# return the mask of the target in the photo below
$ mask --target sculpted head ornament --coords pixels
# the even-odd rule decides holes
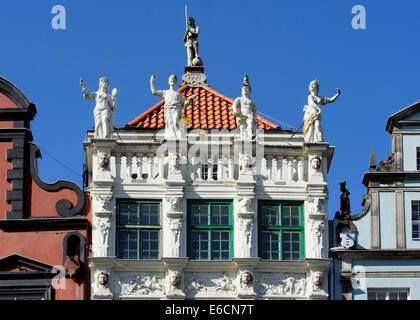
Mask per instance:
[[[101,171],[102,169],[102,171],[107,169],[109,164],[110,157],[107,153],[103,152],[99,154],[97,162],[98,162],[98,166]]]
[[[109,282],[109,274],[105,272],[100,272],[97,277],[97,283],[101,286],[106,286]]]
[[[311,160],[311,166],[314,170],[318,171],[320,169],[321,165],[321,160],[318,156],[314,156]]]
[[[322,284],[322,273],[318,271],[314,273],[312,277],[312,280],[314,287],[319,288],[321,288]]]
[[[241,286],[246,287],[247,287],[252,283],[253,279],[252,274],[248,271],[244,271],[240,276],[240,282]]]
[[[173,288],[178,289],[180,288],[181,280],[181,275],[177,272],[172,272],[172,273],[169,280],[170,284]]]

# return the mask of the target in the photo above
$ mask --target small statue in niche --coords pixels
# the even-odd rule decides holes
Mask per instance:
[[[189,105],[193,100],[197,96],[191,95],[188,99],[184,100],[183,94],[175,89],[177,82],[177,77],[172,74],[169,78],[168,82],[171,87],[167,90],[156,90],[154,84],[156,76],[151,74],[150,84],[151,90],[154,95],[161,97],[165,100],[164,109],[165,135],[165,139],[170,140],[182,139],[183,137],[180,126],[180,120],[182,116],[182,109]]]
[[[117,92],[116,88],[113,89],[111,95],[107,93],[107,89],[109,84],[108,78],[104,77],[99,79],[99,88],[97,92],[89,93],[87,91],[87,84],[80,78],[80,83],[82,86],[82,93],[85,99],[91,100],[95,100],[96,104],[94,111],[95,130],[94,137],[97,138],[111,138],[112,134],[113,126],[113,113],[117,105],[117,101],[115,96]]]
[[[102,171],[103,171],[107,170],[109,165],[110,157],[107,153],[103,152],[98,155],[97,164],[98,162],[98,168]]]
[[[246,154],[243,154],[240,159],[240,173],[243,174],[248,175],[252,175],[253,173],[252,157]]]
[[[172,289],[180,289],[181,281],[181,275],[177,272],[175,271],[170,274],[169,281],[170,284]]]
[[[240,285],[242,289],[246,289],[250,287],[251,283],[253,282],[253,278],[251,273],[249,271],[245,271],[241,273],[240,278]]]
[[[245,74],[243,83],[241,89],[242,96],[235,99],[232,105],[233,113],[232,113],[236,118],[236,123],[240,130],[240,135],[242,139],[254,139],[256,135],[257,123],[257,109],[256,102],[250,98],[251,87],[248,80],[248,76]]]
[[[321,124],[321,106],[333,102],[340,96],[341,92],[339,89],[336,89],[337,94],[333,98],[322,97],[318,96],[320,86],[318,80],[315,80],[310,83],[309,88],[310,94],[308,97],[308,104],[304,108],[304,125],[303,130],[304,138],[305,142],[315,143],[320,142],[324,142],[324,138],[322,129]]]

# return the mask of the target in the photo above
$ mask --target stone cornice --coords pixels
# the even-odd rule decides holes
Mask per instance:
[[[367,172],[364,174],[363,183],[366,187],[369,187],[369,182],[381,182],[388,183],[397,181],[410,180],[420,180],[420,171],[395,171],[393,172]]]
[[[337,256],[340,259],[365,260],[376,260],[401,259],[420,259],[420,249],[396,249],[376,250],[369,249],[367,250],[330,250],[330,253]]]

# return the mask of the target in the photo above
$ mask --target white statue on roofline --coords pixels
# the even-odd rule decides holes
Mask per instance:
[[[305,142],[315,143],[320,142],[324,142],[324,138],[322,129],[321,124],[321,106],[333,102],[340,96],[341,92],[339,89],[336,89],[337,94],[333,98],[322,97],[318,96],[320,86],[318,80],[315,80],[310,83],[309,88],[310,94],[308,97],[308,104],[304,108],[304,125],[303,130],[304,138]]]
[[[108,94],[107,90],[109,83],[108,78],[104,77],[99,79],[99,88],[97,92],[89,93],[87,91],[87,84],[80,78],[80,83],[82,86],[82,93],[85,99],[91,100],[95,100],[96,104],[94,109],[94,113],[95,129],[94,138],[112,138],[113,122],[113,113],[117,105],[117,101],[115,96],[117,92],[116,87],[112,91],[112,95]]]
[[[150,84],[151,90],[154,95],[161,97],[165,99],[164,110],[165,132],[165,140],[174,140],[182,138],[182,134],[180,126],[180,120],[183,114],[182,109],[189,105],[193,100],[197,96],[191,95],[188,99],[184,100],[182,93],[175,90],[177,82],[177,78],[174,74],[170,75],[168,80],[170,87],[168,90],[156,90],[154,84],[156,76],[151,74]]]
[[[251,87],[248,80],[248,76],[245,74],[243,83],[241,87],[242,96],[235,99],[232,105],[233,112],[232,114],[236,117],[236,121],[237,125],[240,130],[240,135],[242,139],[254,139],[256,135],[257,123],[257,113],[256,102],[250,98]]]

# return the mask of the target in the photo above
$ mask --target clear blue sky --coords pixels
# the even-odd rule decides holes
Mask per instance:
[[[114,124],[121,127],[158,101],[150,92],[148,74],[157,74],[156,87],[166,87],[168,74],[175,73],[181,79],[186,61],[183,37],[185,28],[184,5],[188,3],[190,15],[194,17],[201,30],[199,39],[200,51],[209,85],[220,92],[233,98],[239,95],[244,72],[249,74],[253,95],[259,110],[295,127],[301,126],[310,80],[319,79],[321,86],[320,95],[333,96],[336,87],[342,89],[342,96],[334,103],[324,107],[322,121],[325,137],[336,149],[329,175],[329,216],[339,209],[339,182],[346,180],[350,192],[352,212],[356,213],[361,210],[360,202],[366,189],[362,184],[363,173],[368,170],[370,151],[374,145],[378,162],[387,158],[391,150],[390,135],[384,131],[388,116],[420,100],[419,18],[420,2],[411,0],[393,1],[363,0],[226,1],[214,0],[165,1],[121,0],[3,0],[0,15],[2,42],[0,74],[17,85],[37,107],[38,113],[32,123],[34,142],[56,158],[81,175],[84,156],[82,143],[86,138],[86,130],[93,127],[93,103],[82,99],[79,79],[84,78],[90,91],[97,90],[98,78],[104,76],[110,77],[110,88],[118,87],[118,106],[116,110]],[[81,185],[81,178],[65,168],[43,151],[43,159],[39,161],[40,176],[48,183],[60,179],[71,180]],[[351,25],[353,5],[363,4],[367,11],[367,30],[354,30]],[[55,30],[51,27],[52,7],[59,4],[66,8],[66,30]]]

